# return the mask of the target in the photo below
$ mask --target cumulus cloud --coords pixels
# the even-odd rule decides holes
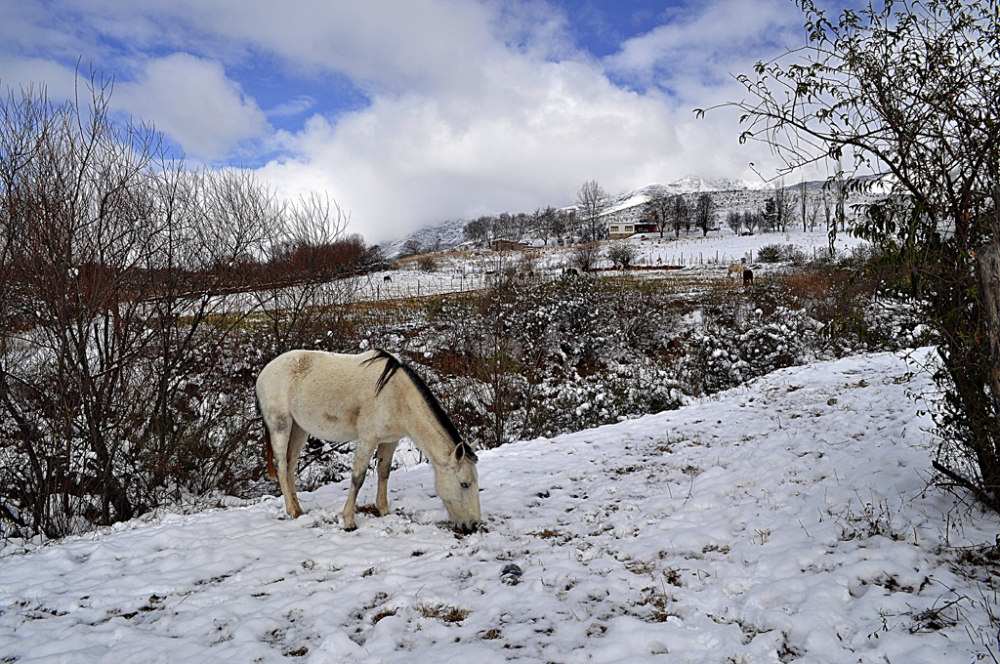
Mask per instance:
[[[129,45],[105,61],[122,73],[113,98],[120,109],[151,120],[194,156],[213,161],[232,154],[234,147],[254,145],[258,154],[277,155],[258,172],[289,196],[324,189],[352,214],[352,230],[373,241],[395,238],[422,225],[489,212],[531,210],[538,206],[570,204],[583,181],[596,179],[612,193],[688,175],[753,177],[747,162],[765,163],[768,157],[736,143],[739,130],[734,113],[718,112],[696,121],[691,110],[740,95],[729,73],[749,70],[754,60],[779,53],[786,37],[801,42],[797,15],[784,0],[694,2],[671,9],[661,26],[623,43],[619,53],[598,60],[573,40],[566,11],[544,0],[414,0],[406,2],[343,2],[247,3],[242,0],[154,0],[125,4],[103,0],[62,0],[54,17],[44,26],[101,58],[109,43]],[[234,79],[263,58],[277,79],[285,72],[300,80],[322,81],[324,76],[345,79],[360,93],[361,104],[326,115],[314,87],[307,92],[294,90],[265,113]],[[267,120],[306,115],[314,113],[299,129],[274,132]],[[22,21],[37,27],[39,12],[24,12]]]
[[[269,164],[260,173],[286,191],[321,182],[352,214],[356,228],[372,241],[392,238],[423,223],[502,210],[529,210],[548,203],[568,204],[583,180],[598,178],[610,189],[624,189],[662,174],[678,142],[661,102],[615,87],[595,67],[577,63],[530,63],[514,57],[482,71],[484,94],[474,97],[458,94],[432,96],[415,94],[375,96],[370,107],[332,121],[318,116],[298,135],[289,137],[287,145],[293,157]],[[302,173],[309,169],[322,176],[303,180]]]
[[[774,0],[712,0],[685,12],[672,11],[672,20],[623,43],[618,53],[605,59],[604,63],[609,71],[635,83],[666,88],[683,97],[702,96],[713,90],[732,83],[731,74],[748,73],[753,62],[779,54],[788,46],[801,44],[803,36],[802,17],[797,11],[789,11],[788,3]]]
[[[136,81],[121,84],[116,88],[113,100],[116,106],[149,121],[181,145],[187,153],[202,159],[218,159],[230,153],[240,142],[263,137],[267,131],[266,117],[254,100],[245,97],[238,84],[228,79],[221,64],[182,53],[178,53],[150,61]]]
[[[38,93],[44,88],[45,93],[52,99],[72,98],[74,91],[75,75],[73,69],[51,60],[42,58],[27,58],[13,56],[0,58],[0,83],[3,87],[3,93],[8,89],[14,91],[23,90]]]
[[[307,95],[300,95],[293,99],[277,106],[266,111],[268,117],[290,117],[300,115],[312,109],[316,104],[316,100]]]
[[[315,117],[303,131],[287,138],[285,156],[261,169],[261,174],[288,192],[320,185],[353,212],[353,226],[372,242],[393,238],[426,223],[505,210],[528,211],[547,204],[570,205],[582,181],[596,179],[609,191],[618,192],[653,182],[666,182],[691,174],[744,178],[755,177],[747,164],[755,158],[737,143],[738,127],[733,113],[720,112],[698,121],[691,112],[696,105],[715,103],[723,98],[710,81],[697,82],[695,71],[680,91],[675,82],[689,78],[683,71],[664,78],[667,59],[676,58],[679,70],[715,56],[712,77],[729,76],[725,68],[734,63],[731,34],[722,34],[716,42],[709,28],[721,9],[713,7],[688,15],[675,30],[646,35],[624,45],[621,54],[600,62],[560,45],[560,58],[536,43],[529,26],[508,13],[503,29],[477,57],[476,83],[424,92],[416,88],[395,95],[392,89],[373,92],[371,106],[335,119]],[[534,22],[547,34],[558,33],[559,17]],[[664,83],[641,87],[615,84],[615,77]],[[678,55],[694,45],[696,55]],[[758,166],[768,158],[757,154]]]

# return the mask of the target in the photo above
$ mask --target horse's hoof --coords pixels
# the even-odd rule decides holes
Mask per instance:
[[[352,532],[357,530],[357,526],[356,525],[348,527],[346,525],[344,529],[345,531],[346,532]]]

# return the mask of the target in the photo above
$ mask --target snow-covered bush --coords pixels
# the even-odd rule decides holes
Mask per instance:
[[[733,387],[774,370],[863,351],[894,350],[918,345],[924,340],[919,322],[905,310],[887,308],[871,297],[862,284],[852,282],[847,271],[831,272],[809,270],[773,276],[753,289],[743,291],[721,290],[707,298],[701,309],[701,323],[692,330],[689,350],[684,360],[680,380],[692,394],[709,394]]]
[[[486,293],[449,298],[426,308],[427,325],[420,333],[422,352],[409,354],[414,363],[426,366],[427,379],[461,429],[487,447],[522,438],[566,432],[678,406],[683,396],[678,381],[669,378],[671,330],[676,333],[677,319],[663,293],[643,282],[630,279],[611,281],[574,277],[548,283],[502,279]]]
[[[789,263],[795,265],[803,265],[806,261],[806,255],[803,250],[796,246],[791,244],[771,244],[760,247],[757,253],[757,261],[764,263]]]

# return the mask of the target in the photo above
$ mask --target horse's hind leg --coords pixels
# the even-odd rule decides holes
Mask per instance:
[[[286,513],[296,518],[303,513],[300,507],[295,493],[293,477],[297,455],[291,458],[291,463],[289,463],[295,431],[303,432],[290,417],[281,417],[269,418],[265,416],[265,422],[270,432],[271,444],[276,465],[276,473],[285,503]]]
[[[286,481],[282,491],[286,497],[286,509],[290,515],[296,518],[304,513],[297,498],[297,494],[295,489],[294,474],[297,464],[297,460],[308,437],[306,432],[297,424],[293,422],[289,435],[287,450],[285,457],[287,462],[285,467]],[[291,505],[289,510],[289,495]]]
[[[398,444],[398,442],[394,443],[383,443],[378,446],[377,450],[378,468],[377,466],[378,480],[376,503],[380,516],[385,516],[389,513],[387,493],[387,486],[388,480],[391,470],[392,458]]]
[[[354,516],[357,496],[363,484],[368,466],[378,444],[377,440],[369,440],[359,439],[356,443],[351,485],[347,502],[343,512],[345,530],[351,531],[357,529]]]

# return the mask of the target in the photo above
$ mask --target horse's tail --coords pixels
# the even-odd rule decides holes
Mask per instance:
[[[270,440],[269,433],[265,423],[264,430],[265,456],[266,457],[267,469],[269,478],[276,479],[276,470],[273,463],[273,449]]]
[[[258,415],[261,415],[263,430],[263,440],[265,448],[265,454],[268,476],[272,479],[277,479],[276,470],[273,463],[273,449],[270,438],[269,430],[266,423],[263,419],[258,398],[255,393],[255,403]]]

